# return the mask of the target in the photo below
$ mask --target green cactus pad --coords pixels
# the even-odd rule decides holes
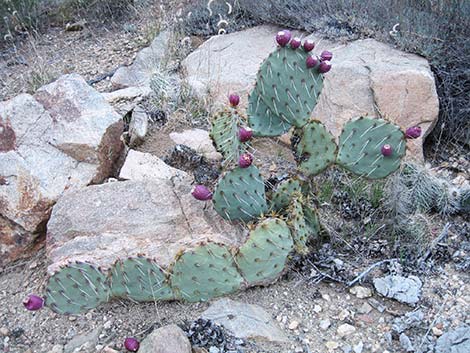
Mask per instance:
[[[267,204],[265,196],[265,187],[259,171],[254,165],[247,168],[237,168],[226,173],[219,181],[214,192],[213,199],[214,207],[218,214],[224,218],[231,221],[240,220],[245,221],[249,221],[256,218],[267,210]]]
[[[321,228],[319,221],[317,212],[313,205],[307,202],[303,207],[303,211],[306,227],[307,225],[307,230],[309,234],[309,237],[318,238],[320,234]]]
[[[237,161],[239,156],[242,152],[241,151],[243,145],[238,138],[238,130],[242,120],[236,111],[232,108],[229,110],[224,110],[213,117],[211,124],[210,136],[218,152],[222,154],[226,162]]]
[[[249,100],[249,106],[248,110],[249,118],[249,124],[255,136],[278,136],[284,134],[291,128],[291,124],[280,116],[273,113],[268,105],[266,105],[262,99],[262,95],[260,95],[256,88],[250,93]]]
[[[339,149],[337,159],[338,164],[355,174],[372,179],[376,179],[385,177],[392,173],[400,166],[400,162],[406,151],[406,141],[403,133],[399,127],[384,120],[364,117],[349,121],[345,126],[339,138]],[[389,144],[392,148],[392,155],[387,157],[382,155],[381,149],[384,144]]]
[[[248,239],[240,248],[236,256],[236,262],[245,280],[251,285],[269,282],[277,278],[284,269],[288,254],[292,251],[293,243],[288,226],[284,221],[273,218],[268,218],[257,225],[255,229],[251,231]]]
[[[281,210],[285,208],[290,204],[293,192],[300,192],[301,188],[300,181],[296,179],[291,178],[280,183],[276,189],[273,193],[271,199],[271,209],[277,211]]]
[[[299,169],[304,173],[308,175],[316,175],[324,170],[335,161],[336,157],[337,147],[335,143],[334,138],[327,130],[323,124],[317,121],[311,121],[300,130],[296,130],[295,135],[301,138],[295,148],[295,152],[299,165]]]
[[[292,199],[290,208],[289,209],[289,216],[290,220],[291,232],[294,243],[294,247],[297,253],[304,255],[308,253],[307,242],[310,234],[309,231],[310,230],[306,223],[302,203],[302,196],[300,193],[296,193]]]
[[[172,269],[171,283],[178,297],[191,302],[202,301],[206,301],[211,298],[234,292],[241,287],[243,280],[236,268],[231,254],[228,248],[224,246],[212,243],[209,243],[185,252],[178,257]]]
[[[256,85],[249,97],[248,118],[255,135],[262,136],[275,136],[287,131],[290,126],[302,127],[308,122],[323,87],[323,76],[315,68],[309,69],[306,65],[306,60],[309,54],[301,50],[294,50],[287,46],[277,48],[263,63],[257,75]]]
[[[109,299],[110,291],[105,274],[101,272],[98,268],[92,265],[85,263],[76,262],[72,263],[61,269],[49,278],[46,290],[45,301],[47,306],[51,308],[54,312],[61,314],[77,314],[84,311],[95,308]]]
[[[119,297],[129,298],[138,301],[172,300],[174,296],[170,287],[166,280],[165,273],[157,263],[150,259],[141,257],[131,258],[122,261],[120,260],[116,262],[111,270],[111,286],[112,296]]]

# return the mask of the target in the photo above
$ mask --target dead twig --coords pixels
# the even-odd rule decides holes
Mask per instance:
[[[431,255],[433,250],[439,242],[440,242],[446,237],[447,237],[449,229],[450,229],[450,224],[451,223],[447,222],[438,237],[433,240],[428,249],[421,257],[418,262],[418,266],[420,267]]]
[[[394,258],[396,259],[388,259],[377,262],[370,266],[364,271],[356,277],[351,281],[347,283],[347,286],[350,287],[357,283],[371,271],[377,267],[385,263],[389,263],[398,261],[398,259]]]

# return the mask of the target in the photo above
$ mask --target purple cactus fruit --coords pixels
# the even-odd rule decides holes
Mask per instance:
[[[388,157],[392,155],[393,151],[392,147],[388,144],[386,144],[382,146],[381,151],[382,155],[386,157]]]
[[[421,136],[422,131],[420,126],[412,126],[414,127],[407,128],[405,134],[406,138],[415,139]]]
[[[128,337],[130,338],[126,338],[124,342],[124,345],[127,350],[131,352],[137,352],[139,349],[140,345],[139,341],[134,338]]]
[[[322,61],[318,67],[318,71],[321,73],[326,73],[331,70],[331,65],[329,61]]]
[[[229,95],[229,101],[231,106],[234,107],[238,106],[239,102],[240,102],[240,98],[238,94],[235,94],[233,93]]]
[[[291,40],[290,45],[292,49],[298,49],[300,47],[301,43],[301,39],[297,37],[296,37]]]
[[[212,197],[212,193],[206,186],[202,185],[196,185],[193,189],[191,193],[197,200],[204,201],[210,200]]]
[[[313,50],[315,46],[315,43],[312,41],[314,40],[306,39],[303,44],[303,48],[305,52],[309,52]]]
[[[292,36],[291,32],[287,30],[282,30],[277,33],[276,38],[277,43],[282,47],[286,46],[290,41]]]
[[[253,161],[253,157],[252,155],[248,153],[245,153],[240,156],[238,164],[240,168],[245,168],[249,167],[252,163]]]
[[[306,60],[306,61],[307,68],[311,68],[316,67],[319,61],[316,57],[312,56],[308,56]]]
[[[249,141],[252,138],[253,134],[252,130],[249,128],[247,128],[241,127],[238,132],[238,137],[239,141],[244,143],[245,142]]]
[[[323,51],[320,56],[321,60],[324,61],[331,61],[333,56],[333,53],[329,51]]]
[[[44,299],[38,296],[32,294],[25,298],[25,300],[23,302],[24,305],[27,310],[34,311],[41,309],[44,305]]]

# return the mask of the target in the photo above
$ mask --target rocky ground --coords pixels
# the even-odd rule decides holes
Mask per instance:
[[[175,323],[189,335],[195,352],[279,352],[312,353],[335,352],[469,352],[470,310],[468,256],[468,219],[452,218],[448,235],[432,247],[419,268],[405,258],[383,263],[369,271],[365,271],[376,263],[393,257],[397,252],[381,243],[382,239],[372,242],[362,240],[361,228],[354,233],[345,235],[334,229],[323,246],[317,246],[315,255],[303,259],[293,258],[285,275],[273,285],[253,288],[227,297],[232,301],[211,300],[207,303],[159,302],[145,304],[122,300],[115,300],[81,315],[63,316],[46,309],[36,312],[25,311],[21,301],[30,293],[42,293],[46,282],[48,261],[43,247],[32,258],[17,261],[3,268],[0,274],[0,346],[4,352],[23,353],[124,352],[123,340],[130,336],[151,342],[150,332]],[[7,99],[21,92],[35,90],[37,82],[44,83],[41,79],[75,71],[89,80],[114,71],[119,66],[129,64],[143,46],[148,44],[153,27],[144,22],[136,26],[124,25],[115,31],[97,32],[90,27],[78,32],[65,32],[61,29],[53,29],[28,45],[5,52],[0,67],[2,82],[0,97]],[[207,128],[207,112],[188,109],[195,104],[191,101],[175,112],[170,105],[156,112],[146,110],[150,123],[144,127],[143,142],[136,150],[167,159],[167,163],[190,172],[209,183],[218,175],[212,161],[217,159],[207,142],[207,133],[199,132],[187,139],[169,134],[190,127]],[[284,174],[293,162],[288,148],[280,141],[265,139],[256,144],[256,162],[262,165],[263,174]],[[105,96],[122,116],[137,106],[145,108],[153,101],[141,97],[141,92],[130,98],[121,93],[116,97]],[[461,156],[442,168],[441,173],[463,184],[468,177],[469,161]],[[190,145],[208,158],[203,163],[199,154],[168,153],[176,143]],[[398,293],[377,280],[386,276],[397,276]],[[101,92],[113,91],[113,80],[105,79],[94,86]],[[437,228],[424,242],[430,243],[438,237],[445,222],[435,221]],[[184,338],[177,338],[174,351],[188,352],[188,345]],[[178,337],[178,330],[173,327],[167,332],[155,332],[158,346],[158,335]],[[336,218],[344,216],[344,208],[326,208]],[[204,321],[195,321],[202,317],[222,323],[228,331]],[[451,339],[445,334],[463,327],[466,331]],[[141,351],[150,353],[154,351],[143,346]],[[35,71],[41,76],[39,81],[34,80]],[[411,285],[403,287],[408,279]],[[134,137],[140,135],[137,128]]]

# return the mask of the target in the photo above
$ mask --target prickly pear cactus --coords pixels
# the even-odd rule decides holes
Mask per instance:
[[[320,234],[321,228],[321,226],[319,220],[317,211],[310,201],[308,201],[303,204],[303,211],[306,227],[307,225],[307,230],[309,234],[309,237],[314,238],[318,238]]]
[[[306,62],[309,54],[302,50],[296,50],[288,46],[277,48],[263,63],[257,75],[256,85],[250,94],[249,99],[248,115],[249,123],[255,134],[259,136],[275,136],[283,134],[292,126],[301,127],[307,123],[316,104],[323,86],[323,75],[315,68],[308,68]]]
[[[312,176],[318,174],[335,162],[336,157],[337,147],[333,136],[331,135],[323,124],[317,121],[311,121],[301,129],[295,130],[293,140],[298,140],[295,147],[295,155],[299,165],[299,170],[303,172],[304,174]]]
[[[284,270],[288,255],[294,247],[289,228],[285,222],[276,218],[268,218],[257,224],[255,229],[251,231],[245,244],[240,247],[236,257],[236,261],[241,273],[249,285],[254,285],[268,282],[276,279],[283,270]]]
[[[237,136],[238,129],[241,124],[242,119],[234,108],[229,108],[220,112],[212,118],[211,125],[210,136],[218,152],[219,152],[223,155],[225,164],[238,160],[239,155],[242,153],[243,145],[239,140]]]
[[[241,220],[247,222],[256,218],[267,210],[267,204],[265,196],[265,189],[263,181],[259,171],[255,166],[251,165],[250,167],[244,168],[236,168],[228,172],[220,179],[214,192],[213,199],[214,208],[220,216],[230,221]]]
[[[337,163],[346,169],[357,175],[372,179],[376,179],[385,177],[397,170],[400,165],[401,159],[405,155],[406,145],[404,134],[399,127],[384,120],[365,117],[362,117],[357,119],[349,121],[345,126],[339,138],[339,149],[337,157]],[[389,153],[384,153],[383,148],[389,146]]]
[[[168,282],[165,273],[156,262],[150,259],[142,257],[137,257],[118,261],[114,264],[111,270],[111,279],[110,284],[113,297],[120,297],[129,298],[138,301],[145,301],[168,300],[175,298]]]
[[[288,207],[291,201],[292,195],[295,192],[301,192],[301,187],[299,179],[290,178],[280,183],[276,189],[273,193],[271,197],[271,201],[270,205],[272,210],[278,211]]]
[[[85,263],[76,262],[72,263],[61,269],[50,277],[46,289],[45,301],[47,306],[57,313],[64,314],[76,314],[94,308],[108,300],[110,296],[110,291],[105,274],[98,268],[92,265]]]
[[[171,284],[177,296],[178,297],[191,302],[201,301],[205,301],[211,298],[234,292],[241,287],[243,280],[236,268],[232,254],[227,247],[213,243],[204,244],[194,249],[182,252],[173,265],[171,279]]]

